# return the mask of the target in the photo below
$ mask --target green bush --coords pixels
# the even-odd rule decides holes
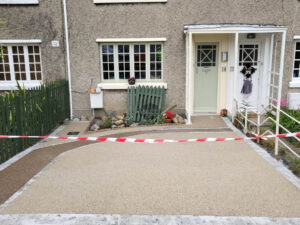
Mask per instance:
[[[281,113],[280,116],[280,124],[290,131],[293,132],[299,132],[300,130],[300,126],[298,123],[291,119],[287,116],[285,114]],[[300,110],[291,110],[285,107],[280,108],[289,115],[296,119],[296,120],[300,121]],[[275,116],[269,111],[268,113],[267,111],[267,115],[271,117],[275,120]],[[273,122],[271,127],[274,131],[276,127],[276,124]],[[286,132],[282,129],[280,129],[281,134]]]
[[[128,127],[134,123],[134,118],[131,116],[127,116],[123,118],[123,121],[126,127]]]
[[[112,124],[112,119],[111,118],[107,118],[101,126],[102,129],[111,128]]]
[[[289,167],[294,174],[299,175],[300,175],[300,158],[288,157],[288,159],[290,162],[290,163]]]

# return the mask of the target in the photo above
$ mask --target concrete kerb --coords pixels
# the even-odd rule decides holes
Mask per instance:
[[[21,225],[28,224],[32,225],[45,224],[53,224],[76,225],[82,224],[97,225],[209,225],[247,225],[251,224],[260,225],[296,225],[300,224],[300,218],[279,218],[257,217],[227,217],[205,216],[179,215],[181,216],[163,215],[114,215],[92,214],[24,214],[20,215],[16,214],[14,215],[0,215],[0,223],[4,225]]]
[[[275,159],[264,149],[257,144],[250,140],[246,140],[244,141],[265,160],[269,163],[280,173],[288,180],[293,184],[299,189],[300,189],[300,179],[296,176],[282,163]],[[245,137],[247,136],[238,129],[230,122],[228,118],[223,118],[223,119],[228,127],[232,129],[239,137]]]

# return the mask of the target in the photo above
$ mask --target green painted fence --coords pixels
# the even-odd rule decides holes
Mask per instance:
[[[47,135],[61,122],[70,116],[68,82],[64,80],[62,81],[49,82],[48,84],[27,90],[14,91],[1,95],[0,96],[0,134],[5,135]],[[0,139],[0,163],[4,162],[38,141],[37,139]]]
[[[165,91],[164,87],[139,86],[137,87],[132,87],[128,88],[127,97],[127,110],[128,116],[132,117],[135,122],[140,122],[144,120],[155,120],[159,118],[161,114],[165,107]]]

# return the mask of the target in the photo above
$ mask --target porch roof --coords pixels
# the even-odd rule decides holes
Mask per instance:
[[[284,32],[287,30],[287,26],[280,26],[269,24],[271,25],[255,24],[192,24],[190,25],[185,25],[184,28],[184,32],[193,33],[279,33]]]

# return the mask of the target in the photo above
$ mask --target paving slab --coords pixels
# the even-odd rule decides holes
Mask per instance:
[[[154,144],[99,143],[87,146],[67,152],[43,173],[18,197],[7,205],[0,214],[46,214],[50,213],[75,214],[114,214],[137,215],[198,215],[221,216],[272,217],[300,217],[300,190],[286,179],[261,157],[245,142],[239,142]],[[205,137],[219,137],[220,133],[173,133],[169,134],[161,134],[139,135],[139,137],[175,139]],[[224,132],[222,137],[232,137],[237,136],[232,132]]]

